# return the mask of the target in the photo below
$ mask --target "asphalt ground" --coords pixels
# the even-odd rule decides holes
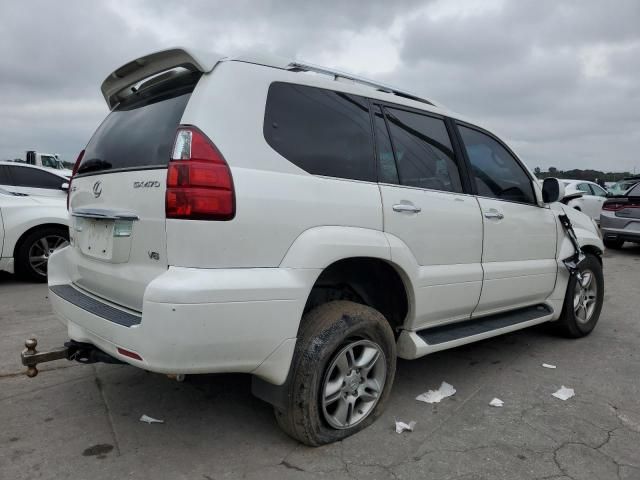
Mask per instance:
[[[25,338],[36,334],[42,348],[58,346],[67,339],[65,330],[52,314],[45,285],[23,283],[6,274],[0,277],[0,479],[216,479],[233,478],[266,479],[328,478],[407,479],[640,479],[640,246],[628,246],[624,250],[605,252],[605,303],[598,327],[589,337],[578,340],[559,338],[548,325],[533,328],[410,361],[400,361],[392,396],[386,412],[373,426],[342,442],[319,448],[308,448],[293,441],[278,429],[270,406],[251,396],[249,375],[206,375],[189,377],[182,383],[126,365],[83,365],[62,361],[45,364],[35,379],[25,377],[18,358]],[[455,386],[457,394],[433,405],[415,401],[416,395],[438,387],[443,380]],[[394,420],[417,421],[415,431],[396,434]],[[575,390],[575,396],[564,402],[551,394],[564,385]],[[164,420],[164,424],[148,424],[138,421],[142,414]],[[505,401],[502,409],[487,405],[495,396]],[[557,365],[556,369],[542,368],[541,363]]]

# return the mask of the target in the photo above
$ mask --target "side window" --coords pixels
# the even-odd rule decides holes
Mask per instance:
[[[630,189],[627,195],[628,196],[640,196],[640,183],[638,183],[631,189]]]
[[[0,166],[0,185],[11,185],[11,181],[9,177],[9,167],[5,166]]]
[[[57,168],[57,161],[55,157],[47,155],[41,155],[41,158],[42,166],[46,167]]]
[[[387,128],[380,105],[373,106],[376,145],[378,164],[378,178],[381,183],[399,184],[398,173],[392,147]]]
[[[602,197],[606,197],[607,195],[606,191],[602,188],[599,186],[594,184],[590,184],[590,186],[592,190],[594,195]]]
[[[367,100],[356,96],[324,89],[293,84],[277,82],[270,86],[267,100],[264,123],[264,136],[270,146],[289,161],[311,174],[358,180],[375,181],[375,165],[372,130]]]
[[[64,180],[56,175],[48,173],[44,171],[33,168],[25,167],[10,167],[14,185],[16,186],[36,188],[55,189],[59,189],[64,182]]]
[[[498,142],[490,136],[470,128],[459,126],[460,133],[471,165],[471,174],[476,185],[479,195],[504,200],[535,204],[535,197],[531,178],[512,155]]]
[[[462,192],[460,176],[455,160],[453,150],[444,121],[437,118],[393,108],[385,108],[396,160],[400,184],[405,185],[438,190],[456,192]]]
[[[584,194],[591,195],[592,193],[589,184],[585,183],[579,183],[576,188],[580,191],[586,193]]]

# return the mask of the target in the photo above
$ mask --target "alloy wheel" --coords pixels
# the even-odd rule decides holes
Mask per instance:
[[[580,323],[588,323],[592,316],[596,308],[597,294],[597,284],[593,272],[589,270],[584,270],[578,275],[574,291],[574,299],[573,303],[576,320]]]
[[[47,276],[47,267],[49,256],[58,249],[66,247],[69,244],[67,239],[59,235],[52,234],[42,237],[32,244],[29,250],[29,263],[34,272],[45,277]]]
[[[378,345],[368,340],[358,340],[349,343],[337,352],[329,366],[325,375],[321,393],[321,401],[324,418],[331,427],[338,429],[345,429],[355,426],[367,417],[373,410],[384,388],[387,374],[386,359],[383,351]]]

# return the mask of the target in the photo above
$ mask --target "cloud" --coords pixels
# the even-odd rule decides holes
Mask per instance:
[[[640,128],[640,5],[636,0],[618,0],[614,7],[602,1],[462,0],[348,2],[333,0],[318,2],[296,2],[292,0],[162,2],[113,0],[103,3],[82,1],[9,3],[3,6],[3,27],[0,31],[0,58],[4,59],[0,77],[0,158],[22,156],[27,148],[58,152],[71,161],[108,111],[98,88],[108,72],[145,53],[175,45],[195,46],[224,54],[251,48],[294,57],[372,77],[439,101],[502,135],[531,167],[596,168],[607,170],[630,170],[640,166],[637,153]]]

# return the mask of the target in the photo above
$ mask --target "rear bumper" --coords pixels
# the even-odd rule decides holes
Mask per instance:
[[[636,219],[616,217],[614,213],[608,212],[603,212],[601,216],[601,230],[604,239],[615,240],[617,239],[634,242],[640,242],[640,220]]]
[[[67,249],[62,249],[49,258],[49,296],[54,312],[67,325],[69,337],[79,342],[91,343],[115,358],[147,370],[167,374],[185,373],[243,372],[254,374],[271,383],[282,384],[288,373],[299,323],[308,294],[319,272],[315,269],[289,269],[271,268],[249,269],[199,269],[171,267],[148,285],[144,295],[142,312],[133,312],[107,302],[75,287],[67,270]],[[119,318],[139,318],[139,322],[114,321],[113,310],[120,312]],[[122,354],[119,348],[137,354],[143,360],[137,360]],[[104,303],[105,309],[96,308],[95,302]],[[78,291],[75,298],[71,294],[70,288]]]

